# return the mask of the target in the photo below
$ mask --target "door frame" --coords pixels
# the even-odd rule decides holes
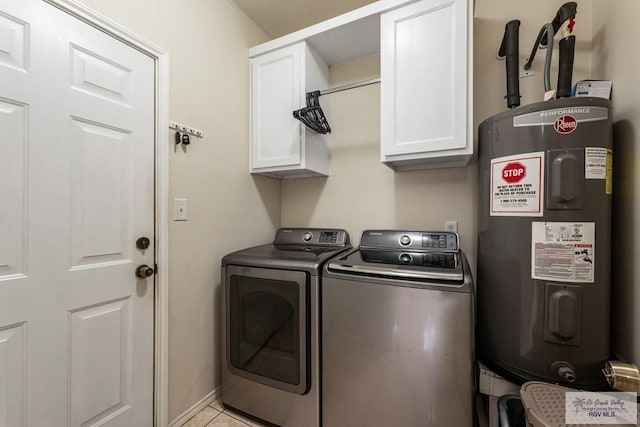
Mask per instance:
[[[168,263],[168,247],[169,237],[168,224],[169,160],[168,126],[169,122],[169,56],[167,52],[106,17],[74,0],[41,0],[51,5],[147,55],[153,59],[155,64],[154,107],[155,159],[154,163],[155,171],[155,204],[156,264],[159,266],[155,277],[154,326],[154,383],[153,387],[154,399],[154,425],[158,427],[166,427],[168,423],[168,281],[169,274]]]

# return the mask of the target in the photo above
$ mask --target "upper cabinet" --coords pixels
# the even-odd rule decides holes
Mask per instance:
[[[325,89],[328,85],[328,65],[303,41],[256,57],[251,59],[251,114],[251,172],[277,177],[298,177],[325,176],[329,174],[329,136],[318,134],[308,129],[299,121],[293,118],[293,112],[306,104],[306,91]]]
[[[470,161],[473,151],[470,80],[469,44],[468,40],[471,16],[466,0],[422,0],[381,15],[381,161],[396,171],[437,167],[465,166]]]
[[[251,172],[278,177],[324,176],[329,174],[330,136],[314,133],[293,117],[293,112],[306,105],[306,92],[328,89],[329,66],[370,55],[381,53],[381,161],[394,170],[404,170],[467,165],[473,153],[471,102],[471,68],[472,0],[381,0],[358,9],[250,49],[252,93],[251,108]],[[331,124],[328,99],[321,96],[321,105]]]

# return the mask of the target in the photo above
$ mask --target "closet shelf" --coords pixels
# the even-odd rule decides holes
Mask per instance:
[[[329,66],[380,53],[380,14],[415,2],[417,0],[380,0],[352,11],[259,45],[249,48],[249,57],[251,58],[295,44],[305,40]]]

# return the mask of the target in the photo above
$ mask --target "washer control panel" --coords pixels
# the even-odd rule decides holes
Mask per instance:
[[[410,236],[406,234],[405,234],[400,237],[399,242],[402,246],[408,246],[411,244],[411,240],[412,241]]]
[[[450,233],[441,232],[439,233],[426,233],[422,235],[422,247],[430,249],[455,250],[459,249],[457,239],[457,235]]]
[[[363,232],[361,239],[360,248],[408,249],[422,251],[429,250],[448,251],[455,252],[460,250],[459,241],[459,237],[457,233],[437,231],[413,231],[391,230],[367,230]]]
[[[404,266],[423,267],[445,269],[458,269],[460,257],[459,253],[450,251],[419,251],[407,252],[398,250],[378,249],[363,249],[361,246],[360,254],[363,261],[370,263]]]
[[[348,234],[345,230],[339,229],[293,228],[282,228],[277,231],[274,241],[275,244],[296,244],[314,246],[345,246],[350,244]]]

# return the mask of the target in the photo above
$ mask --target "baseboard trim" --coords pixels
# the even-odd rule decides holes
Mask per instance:
[[[221,397],[222,386],[220,386],[215,389],[209,393],[199,401],[180,415],[169,424],[169,427],[180,427],[212,402]]]

